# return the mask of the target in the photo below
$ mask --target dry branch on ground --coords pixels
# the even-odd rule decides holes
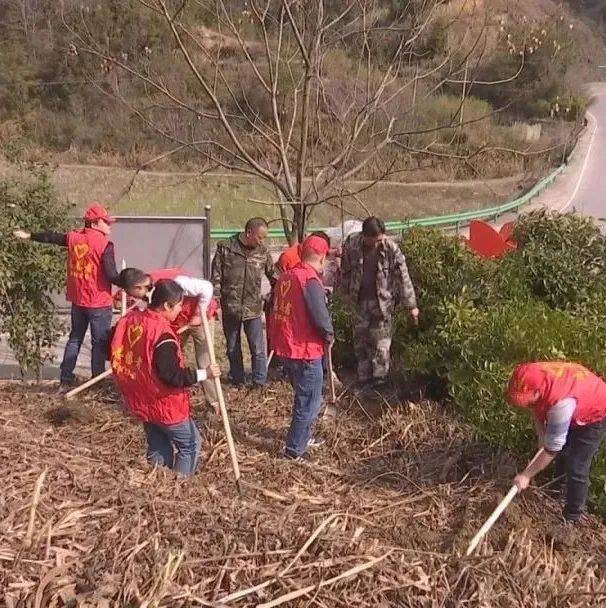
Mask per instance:
[[[511,458],[472,441],[466,429],[434,404],[402,404],[379,412],[376,404],[345,403],[336,418],[323,419],[317,432],[327,439],[312,466],[292,464],[278,457],[289,414],[290,390],[278,384],[261,395],[235,391],[228,402],[244,480],[250,482],[242,498],[236,492],[220,424],[194,399],[206,441],[200,472],[191,481],[178,480],[169,471],[151,469],[145,464],[143,436],[138,424],[124,416],[114,396],[92,397],[68,408],[47,389],[8,384],[0,393],[0,474],[4,483],[0,504],[0,586],[6,606],[274,606],[387,607],[480,606],[484,607],[597,606],[606,603],[605,528],[590,519],[565,548],[551,542],[547,531],[558,523],[559,505],[537,489],[517,500],[474,558],[460,557],[470,537],[504,492],[515,465]]]

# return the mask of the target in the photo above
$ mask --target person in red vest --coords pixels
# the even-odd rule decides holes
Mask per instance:
[[[182,310],[184,294],[182,289],[174,280],[162,279],[155,284],[148,307],[142,311],[136,308],[119,320],[115,328],[111,344],[111,362],[114,375],[127,407],[132,414],[143,422],[147,443],[147,459],[152,465],[165,466],[184,476],[194,475],[201,448],[201,435],[191,415],[190,395],[187,387],[210,378],[220,377],[220,369],[216,364],[205,369],[184,368],[181,344],[173,325]]]
[[[285,272],[295,267],[301,263],[301,255],[302,243],[296,243],[282,252],[277,261],[276,266],[280,272]],[[314,231],[311,236],[318,236],[324,239],[330,248],[330,239],[326,233],[322,231]]]
[[[535,475],[547,467],[556,458],[556,475],[566,477],[566,503],[563,515],[568,522],[578,522],[586,505],[589,486],[589,475],[592,461],[606,434],[606,383],[603,379],[579,364],[561,361],[524,363],[516,367],[508,384],[507,399],[514,406],[528,408],[532,411],[539,440],[544,450],[538,459],[527,466],[525,470],[515,477],[514,482],[520,490],[526,489]]]
[[[276,268],[280,273],[285,272],[294,268],[301,263],[301,257],[302,243],[296,243],[282,252],[276,263]],[[272,297],[266,310],[266,322],[269,329],[272,319],[271,318],[273,297]],[[310,235],[320,237],[325,240],[330,248],[330,239],[326,233],[322,231],[315,231]],[[271,338],[271,331],[268,330],[267,334],[268,344],[268,352],[272,350],[270,342]],[[272,360],[274,367],[277,365],[278,358],[274,356]]]
[[[164,279],[172,279],[180,286],[184,294],[181,312],[172,324],[175,331],[185,326],[189,327],[181,336],[183,345],[190,336],[193,343],[197,368],[206,369],[210,363],[209,351],[202,325],[201,315],[206,314],[208,319],[212,319],[216,315],[217,309],[216,301],[213,297],[213,286],[209,281],[193,277],[180,268],[160,269],[147,273],[137,268],[125,268],[120,273],[119,282],[129,296],[141,300],[148,301],[150,293],[158,281]],[[207,380],[203,384],[207,400],[216,410],[218,406],[218,399],[213,382]]]
[[[13,231],[16,237],[66,247],[68,251],[67,268],[67,300],[71,302],[71,329],[60,368],[60,385],[62,390],[73,386],[75,382],[74,371],[81,346],[87,330],[90,325],[92,350],[91,361],[92,377],[105,371],[107,345],[112,319],[112,284],[117,284],[118,274],[116,268],[113,243],[109,239],[111,224],[115,221],[104,207],[97,203],[92,203],[84,213],[84,229],[61,233],[48,231],[31,234],[22,230]]]
[[[277,356],[281,357],[294,389],[294,400],[292,418],[286,439],[285,456],[290,459],[302,460],[315,441],[312,436],[313,427],[320,409],[322,399],[323,377],[322,359],[326,348],[331,346],[334,332],[321,279],[321,274],[329,247],[326,241],[318,236],[310,236],[302,243],[300,264],[280,276],[274,290],[274,317],[272,325],[272,345]]]

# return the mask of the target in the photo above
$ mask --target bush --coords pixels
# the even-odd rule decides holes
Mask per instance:
[[[564,215],[542,211],[538,211],[522,216],[516,227],[514,237],[521,247],[517,255],[534,296],[547,302],[550,306],[561,309],[583,311],[597,292],[602,293],[606,287],[604,276],[606,261],[606,239],[591,219],[573,214]]]
[[[504,388],[514,367],[522,361],[545,360],[570,360],[580,362],[598,372],[606,372],[603,356],[606,345],[606,332],[579,317],[575,317],[563,311],[553,310],[540,301],[532,300],[527,302],[509,301],[496,306],[479,308],[451,305],[446,309],[438,331],[442,350],[449,354],[448,378],[451,394],[465,416],[486,438],[510,448],[520,449],[529,446],[518,425],[513,423],[519,418],[511,407],[507,406],[504,397]]]
[[[42,364],[51,358],[50,348],[60,335],[61,325],[55,315],[55,307],[49,294],[62,288],[65,280],[65,254],[57,247],[33,246],[26,242],[17,241],[11,233],[18,228],[29,230],[65,230],[70,207],[58,199],[43,168],[29,168],[19,178],[0,179],[0,200],[3,208],[0,220],[0,331],[8,334],[8,342],[23,373],[29,372],[38,376]]]
[[[583,364],[600,374],[606,375],[606,285],[603,278],[606,261],[605,239],[592,221],[573,215],[559,215],[537,212],[520,217],[515,233],[520,248],[498,261],[480,259],[459,240],[434,229],[414,228],[405,233],[402,246],[418,296],[422,321],[418,332],[411,332],[409,324],[397,319],[392,350],[395,363],[414,376],[423,376],[446,383],[448,393],[464,417],[482,438],[526,455],[534,451],[536,443],[528,414],[510,407],[505,403],[504,390],[513,368],[521,362],[536,360],[572,360]],[[592,469],[594,505],[606,516],[606,446],[600,453]],[[346,332],[337,345],[341,353],[351,354],[350,316],[340,312],[336,330]]]

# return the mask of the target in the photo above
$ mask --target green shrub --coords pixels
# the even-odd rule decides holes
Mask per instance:
[[[545,360],[569,360],[581,363],[601,374],[606,374],[606,285],[603,277],[606,260],[605,239],[592,221],[578,216],[535,212],[521,217],[515,232],[520,248],[499,261],[484,260],[476,256],[458,240],[437,231],[420,228],[408,231],[403,244],[424,320],[422,329],[417,336],[398,328],[394,337],[394,354],[411,374],[431,375],[444,381],[453,400],[465,419],[483,439],[526,455],[534,451],[536,442],[528,413],[511,408],[505,401],[504,390],[513,368],[522,361]],[[602,494],[606,485],[606,448],[602,448],[592,470],[593,503],[602,513],[606,513],[606,500]]]
[[[606,240],[591,219],[573,214],[564,215],[542,211],[537,211],[521,217],[513,234],[521,249],[516,253],[534,296],[546,301],[550,306],[561,309],[582,311],[597,292],[602,292],[606,287],[604,276],[606,261]]]
[[[423,327],[434,326],[438,307],[446,300],[462,296],[478,305],[483,304],[488,305],[504,299],[523,299],[530,296],[530,291],[524,271],[515,257],[509,255],[502,261],[487,260],[479,257],[470,250],[463,241],[434,228],[416,228],[405,231],[402,248],[405,254],[411,277],[423,309],[422,323]],[[498,272],[503,267],[507,268],[506,272]]]
[[[65,277],[65,257],[60,248],[33,245],[13,238],[12,231],[18,228],[35,231],[44,229],[55,230],[64,230],[70,209],[67,204],[59,200],[50,183],[48,173],[42,168],[35,168],[24,172],[21,178],[0,179],[0,201],[2,208],[0,219],[0,330],[8,335],[8,342],[22,371],[38,375],[41,365],[51,357],[50,348],[60,335],[61,326],[55,314],[55,308],[49,293],[63,288]]]
[[[569,360],[582,363],[599,372],[606,372],[602,354],[606,347],[606,332],[595,327],[581,318],[553,309],[538,301],[517,302],[511,301],[500,305],[478,309],[466,307],[463,315],[454,305],[449,307],[438,329],[443,351],[450,354],[448,376],[451,394],[465,416],[485,438],[519,450],[527,443],[525,436],[520,440],[520,428],[512,422],[518,418],[504,400],[504,388],[514,367],[522,361],[545,360]]]
[[[355,357],[353,349],[353,311],[347,300],[336,293],[331,303],[331,312],[335,333],[335,341],[333,351],[334,364],[338,368],[343,367],[352,369],[355,365]]]
[[[465,419],[482,438],[526,455],[534,451],[536,442],[528,413],[514,409],[505,403],[504,391],[513,368],[521,362],[536,360],[569,360],[581,363],[606,376],[606,284],[603,278],[606,261],[605,239],[591,220],[576,216],[535,212],[521,217],[515,232],[520,248],[497,261],[478,258],[461,240],[434,229],[414,228],[405,233],[402,246],[418,297],[422,320],[419,331],[412,331],[402,315],[396,319],[392,353],[396,365],[415,376],[423,375],[446,383],[449,394]],[[592,469],[593,503],[606,515],[606,446],[600,453]],[[351,316],[342,310],[337,317],[337,332],[344,332],[338,345],[341,356],[352,356]]]

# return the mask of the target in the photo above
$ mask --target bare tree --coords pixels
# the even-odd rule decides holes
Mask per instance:
[[[251,0],[239,2],[224,0],[138,0],[170,32],[174,47],[161,51],[170,57],[162,69],[146,68],[110,47],[97,32],[89,30],[84,12],[77,23],[65,20],[73,36],[72,54],[92,56],[101,62],[106,76],[102,91],[120,98],[143,123],[171,143],[171,149],[159,157],[186,149],[199,153],[202,167],[218,167],[255,176],[271,186],[276,198],[266,204],[278,204],[286,236],[290,242],[303,238],[313,208],[350,199],[404,168],[412,155],[435,154],[433,143],[446,129],[454,139],[468,121],[463,111],[485,44],[486,15],[466,16],[473,27],[458,28],[456,44],[446,44],[436,50],[435,33],[447,38],[461,17],[452,11],[444,12],[446,0],[410,0],[399,7],[377,0]],[[443,124],[429,126],[418,120],[417,106],[445,86],[455,87],[461,104]],[[138,80],[147,90],[149,103],[135,106],[122,91],[124,77]],[[186,67],[186,81],[176,81],[170,69],[171,61]],[[174,129],[167,126],[171,116],[178,115],[187,128]],[[353,179],[363,175],[369,182],[353,186]],[[516,73],[503,76],[503,81],[517,77]]]

